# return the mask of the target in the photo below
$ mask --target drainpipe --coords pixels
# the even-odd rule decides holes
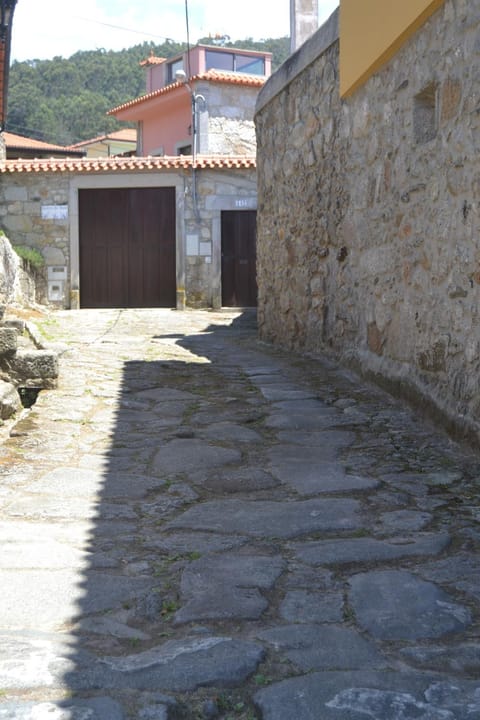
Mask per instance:
[[[176,81],[184,85],[190,93],[191,99],[192,131],[192,197],[194,213],[197,223],[200,220],[197,197],[197,187],[196,164],[196,160],[198,152],[198,115],[199,103],[205,105],[206,101],[204,96],[195,92],[193,88],[189,85],[185,71],[179,69],[176,73]]]

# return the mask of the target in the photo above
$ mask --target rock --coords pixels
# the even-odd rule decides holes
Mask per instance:
[[[207,556],[191,563],[183,572],[181,584],[182,597],[187,598],[187,603],[175,614],[175,622],[180,623],[195,620],[240,618],[245,619],[258,619],[268,606],[266,599],[260,593],[258,588],[271,589],[285,567],[285,562],[279,557],[246,556],[232,553],[218,556]]]
[[[293,538],[312,532],[335,530],[353,530],[361,527],[361,521],[358,516],[360,506],[357,500],[343,499],[314,499],[294,502],[257,501],[228,500],[207,502],[191,508],[174,520],[167,524],[166,528],[187,528],[195,530],[209,530],[219,532],[238,533],[255,537],[274,537]]]
[[[59,686],[63,677],[74,668],[74,660],[71,655],[71,646],[75,644],[75,639],[72,635],[63,637],[43,632],[37,633],[34,628],[31,632],[26,631],[16,634],[12,634],[4,632],[0,633],[0,687],[4,690],[28,691],[37,688],[49,688]]]
[[[12,328],[4,327],[0,327],[0,356],[7,356],[15,354],[17,350],[17,344],[18,334],[16,330]]]
[[[8,419],[18,412],[22,409],[22,404],[18,393],[14,386],[10,383],[0,380],[0,418],[3,420]]]
[[[435,676],[430,677],[415,673],[360,671],[343,672],[317,672],[276,683],[255,693],[254,700],[262,713],[262,720],[312,720],[318,718],[322,720],[404,720],[415,718],[419,720],[465,720],[471,713],[480,711],[478,696],[478,682],[456,681],[451,684],[445,682],[442,695],[437,690],[441,684]]]
[[[409,661],[421,667],[442,672],[448,669],[457,673],[467,673],[473,676],[480,677],[480,643],[475,643],[461,643],[457,645],[450,645],[446,647],[436,646],[416,646],[403,648],[400,653]]]
[[[348,474],[337,462],[325,461],[321,458],[322,452],[321,448],[315,450],[303,447],[293,449],[283,448],[275,448],[269,453],[270,457],[273,475],[277,477],[284,483],[291,486],[301,495],[316,495],[324,493],[356,491],[372,489],[378,486],[378,481],[371,478]]]
[[[407,510],[398,510],[384,513],[380,516],[379,529],[384,534],[410,532],[414,532],[424,529],[432,520],[432,515],[426,512]]]
[[[19,386],[46,388],[52,388],[56,387],[59,370],[57,353],[49,350],[18,350],[9,362],[8,369],[9,377]]]
[[[153,466],[155,470],[165,476],[203,471],[232,463],[239,462],[242,454],[236,449],[229,449],[209,444],[208,442],[197,439],[175,439],[168,443],[157,452],[153,461]]]
[[[451,597],[431,583],[426,582],[408,572],[396,570],[388,570],[357,574],[350,579],[350,602],[360,625],[378,639],[405,640],[440,637],[445,634],[464,631],[471,623],[470,611],[464,606],[454,603]]]
[[[210,533],[196,532],[180,532],[165,536],[155,537],[146,537],[144,543],[144,547],[157,549],[164,553],[179,554],[187,554],[193,552],[204,554],[226,551],[240,546],[246,543],[248,538],[240,536],[224,536],[214,535]]]
[[[255,430],[251,428],[231,422],[221,422],[219,423],[213,423],[207,428],[201,432],[202,436],[214,441],[240,443],[258,443],[262,442],[262,436]]]
[[[286,656],[298,669],[304,672],[322,669],[326,670],[374,668],[378,669],[386,666],[386,662],[378,652],[373,643],[365,639],[357,632],[349,628],[326,625],[287,625],[260,632],[258,637],[274,646],[281,654]]]
[[[301,561],[310,565],[339,565],[353,563],[364,563],[386,561],[404,557],[428,555],[436,555],[443,551],[450,543],[450,537],[445,533],[437,534],[423,534],[410,537],[403,537],[391,538],[387,541],[364,537],[356,538],[292,543],[291,547]]]
[[[229,493],[249,493],[272,488],[278,485],[279,481],[270,474],[261,469],[253,468],[243,468],[238,470],[234,469],[223,472],[210,474],[204,481],[204,486],[216,492]]]
[[[253,672],[264,657],[263,648],[256,643],[238,640],[227,637],[211,637],[197,637],[168,641],[143,653],[121,657],[105,657],[101,659],[99,665],[91,669],[92,677],[97,677],[97,682],[109,687],[123,687],[127,686],[142,690],[162,690],[182,692],[193,690],[201,686],[232,687],[239,685]],[[103,678],[100,669],[102,665],[109,670]]]
[[[9,701],[0,706],[0,719],[31,720],[39,720],[43,718],[50,720],[124,720],[124,714],[119,704],[110,698],[97,698],[77,700],[72,699],[55,702],[46,702],[42,703]]]
[[[343,618],[343,597],[341,593],[332,593],[310,592],[303,590],[292,590],[286,594],[280,606],[280,616],[288,622],[295,623],[322,623],[341,622]]]

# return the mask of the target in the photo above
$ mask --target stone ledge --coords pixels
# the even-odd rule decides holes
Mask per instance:
[[[257,115],[273,98],[284,90],[286,86],[305,70],[305,68],[316,60],[333,44],[339,40],[339,9],[337,8],[323,25],[318,29],[316,33],[303,44],[295,53],[290,56],[268,80],[263,87],[258,96],[255,111]]]

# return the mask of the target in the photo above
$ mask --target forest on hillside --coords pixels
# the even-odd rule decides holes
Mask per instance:
[[[139,63],[153,54],[162,57],[171,57],[185,50],[184,44],[169,41],[162,44],[147,42],[119,51],[108,51],[101,49],[93,51],[80,51],[68,58],[56,57],[50,60],[32,60],[12,63],[9,79],[7,131],[55,144],[67,145],[104,134],[127,126],[106,115],[108,110],[145,93],[145,71]],[[225,47],[268,51],[273,53],[273,69],[277,68],[289,55],[289,39],[285,37],[257,42],[250,39],[226,43]],[[211,38],[202,38],[199,43],[211,44]]]

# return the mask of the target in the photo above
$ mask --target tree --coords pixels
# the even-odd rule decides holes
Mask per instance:
[[[13,63],[10,70],[7,127],[9,131],[57,144],[70,144],[95,137],[126,126],[117,120],[106,115],[108,110],[145,93],[145,71],[139,64],[152,53],[157,56],[169,58],[186,50],[186,44],[167,41],[160,45],[152,42],[146,42],[118,52],[102,50],[80,51],[68,58],[56,57],[50,60],[32,60]],[[255,42],[250,39],[226,44],[245,49],[254,49],[272,52],[274,69],[285,60],[289,52],[288,37]],[[211,38],[204,38],[205,44],[212,44]]]

